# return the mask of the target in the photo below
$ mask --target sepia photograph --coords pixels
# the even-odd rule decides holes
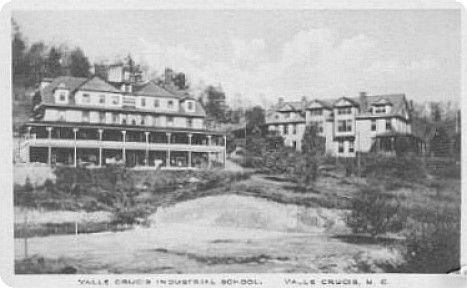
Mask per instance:
[[[461,9],[134,9],[11,10],[11,114],[12,136],[14,274],[207,274],[230,273],[394,273],[447,274],[461,269]]]

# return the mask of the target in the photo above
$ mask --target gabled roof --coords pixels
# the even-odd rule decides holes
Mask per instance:
[[[382,101],[386,101],[392,104],[392,109],[391,107],[390,115],[396,115],[405,116],[406,113],[408,113],[407,101],[406,100],[405,94],[389,94],[387,95],[376,95],[368,96],[366,97],[367,107],[369,107],[374,104],[379,103]],[[366,110],[368,111],[361,111],[361,114],[370,113],[370,111]]]
[[[97,76],[95,76],[90,79],[86,81],[80,86],[79,85],[79,90],[94,91],[103,92],[116,93],[120,93],[120,91],[116,89],[116,88]]]
[[[323,100],[322,100],[317,99],[313,100],[307,103],[306,109],[310,109],[311,104],[316,103],[320,104],[322,107],[330,109],[332,108],[332,104],[331,104],[333,101],[330,103]]]
[[[177,97],[177,96],[161,87],[152,81],[150,81],[143,84],[133,86],[133,94],[141,96],[166,97]]]
[[[356,100],[355,98],[351,98],[343,96],[343,97],[338,98],[333,104],[334,107],[339,101],[344,100],[345,100],[349,102],[353,105],[358,106],[360,106],[360,101]]]
[[[304,110],[306,106],[303,101],[289,101],[285,102],[279,103],[273,108],[273,110],[278,111],[296,111],[300,112]]]
[[[85,78],[79,77],[64,76],[60,76],[55,78],[52,82],[41,90],[42,102],[47,103],[54,103],[54,93],[55,89],[59,87],[68,90],[72,93],[82,85],[89,79]]]

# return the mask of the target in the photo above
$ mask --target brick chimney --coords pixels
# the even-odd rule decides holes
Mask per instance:
[[[361,112],[367,112],[368,107],[367,106],[367,92],[365,92],[363,91],[359,93],[360,107]]]
[[[284,102],[284,98],[283,97],[279,97],[278,100],[278,106],[281,106]]]

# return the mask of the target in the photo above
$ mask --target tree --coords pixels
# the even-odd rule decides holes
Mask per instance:
[[[431,140],[431,150],[434,155],[443,157],[444,156],[448,156],[450,151],[450,143],[448,135],[446,131],[443,127],[442,128],[441,126],[436,129],[435,134]]]
[[[70,70],[71,76],[80,77],[88,77],[90,74],[90,64],[88,59],[83,52],[79,47],[76,47],[70,54]]]
[[[39,83],[44,76],[46,71],[45,62],[46,57],[46,53],[47,48],[43,42],[37,42],[32,44],[27,52],[25,62],[26,60],[26,66],[28,70],[25,73],[26,86],[32,87],[37,83]]]
[[[180,73],[176,73],[173,78],[173,83],[176,88],[180,90],[185,90],[189,88],[189,85],[188,85],[185,73],[181,72]]]
[[[260,129],[261,133],[264,134],[265,113],[264,109],[260,106],[255,106],[255,107],[247,109],[245,113],[246,126],[246,130],[247,134],[254,130],[255,129]]]
[[[318,127],[315,125],[307,125],[305,131],[304,135],[302,139],[302,151],[304,160],[305,170],[305,184],[308,185],[316,181],[318,175],[318,171],[320,163],[321,162],[325,152],[325,138],[318,135]]]
[[[20,31],[19,27],[16,22],[12,18],[12,33],[13,31],[12,40],[12,63],[13,81],[17,80],[20,78],[24,77],[25,68],[25,56],[26,44]]]
[[[60,48],[52,47],[49,51],[48,56],[46,60],[46,75],[49,77],[55,78],[56,77],[62,75],[63,71],[61,63],[62,52],[58,49]]]
[[[226,122],[226,114],[225,93],[221,89],[213,86],[208,86],[206,89],[207,98],[207,102],[205,108],[207,116],[216,121],[222,123]]]
[[[441,110],[440,103],[433,102],[430,104],[431,108],[431,116],[433,121],[436,122],[440,121],[441,119]]]
[[[347,225],[351,228],[354,233],[369,233],[371,237],[375,238],[379,234],[390,232],[396,232],[402,230],[404,223],[399,214],[400,208],[400,201],[392,195],[384,193],[375,183],[373,185],[363,187],[359,192],[352,200],[351,205],[351,213],[346,219]]]

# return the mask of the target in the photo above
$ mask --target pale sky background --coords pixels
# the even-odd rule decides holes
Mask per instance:
[[[29,43],[41,40],[49,45],[66,43],[68,47],[80,46],[92,62],[105,59],[112,60],[129,53],[137,60],[142,60],[154,70],[161,71],[167,66],[185,72],[194,87],[202,80],[207,84],[221,84],[227,95],[228,102],[232,104],[241,96],[244,104],[263,104],[275,102],[279,96],[287,100],[300,100],[303,95],[312,98],[334,98],[342,96],[357,96],[360,90],[371,94],[406,93],[407,97],[418,102],[450,100],[458,101],[460,97],[460,14],[458,10],[278,10],[223,10],[208,11],[198,10],[153,10],[149,11],[54,11],[14,12],[13,16]]]

